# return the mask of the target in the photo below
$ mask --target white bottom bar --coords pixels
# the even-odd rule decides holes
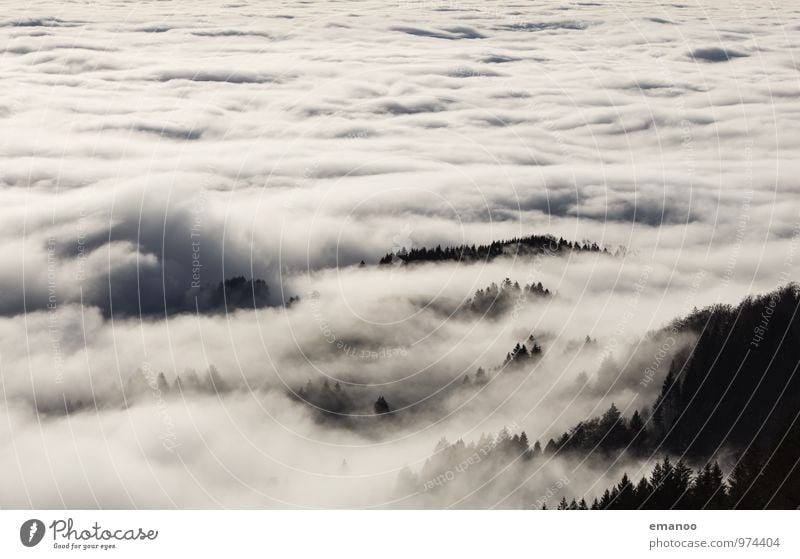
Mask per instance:
[[[406,559],[410,557],[509,558],[552,556],[573,557],[580,553],[619,558],[654,556],[689,557],[727,557],[734,553],[747,557],[800,557],[797,529],[800,511],[365,511],[0,511],[0,557],[39,557],[88,555],[120,558],[163,557],[323,557],[327,559],[353,559],[359,557]],[[21,540],[30,536],[29,522],[21,535],[22,525],[31,518],[42,521],[46,530],[39,544],[27,548]],[[116,539],[135,536],[146,538],[133,540]]]

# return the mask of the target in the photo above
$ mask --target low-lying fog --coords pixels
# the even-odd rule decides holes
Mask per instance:
[[[785,24],[800,12],[759,3],[663,5],[631,0],[603,5],[440,2],[274,4],[195,2],[175,13],[173,4],[44,5],[8,7],[0,18],[0,257],[0,471],[0,507],[508,507],[554,505],[562,494],[592,498],[623,472],[647,471],[645,459],[568,461],[546,458],[498,469],[476,486],[456,475],[425,495],[413,495],[404,479],[415,475],[424,489],[425,465],[442,438],[476,445],[475,454],[504,428],[542,444],[615,404],[625,417],[652,404],[671,361],[694,340],[669,328],[672,321],[699,307],[767,291],[798,277],[798,82],[795,58],[800,26]],[[486,243],[535,234],[596,243],[610,251],[409,265],[377,265],[383,255],[413,248]],[[184,304],[191,288],[236,276],[265,279],[269,287],[268,307],[195,314]],[[469,309],[476,291],[511,280],[504,309]],[[540,350],[523,364],[502,366],[517,343]],[[523,287],[540,282],[550,295],[525,294]],[[380,396],[392,414],[376,414]]]

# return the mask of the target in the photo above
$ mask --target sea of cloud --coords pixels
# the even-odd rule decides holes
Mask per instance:
[[[626,415],[651,403],[669,358],[659,357],[665,334],[646,336],[697,306],[734,302],[798,277],[800,81],[795,55],[800,41],[800,8],[760,2],[496,2],[414,0],[349,2],[38,3],[34,6],[4,3],[0,18],[0,357],[3,402],[0,406],[0,506],[158,506],[297,507],[394,506],[396,474],[406,465],[417,472],[442,436],[470,441],[509,424],[543,443],[614,402]],[[377,267],[379,257],[404,247],[469,244],[547,232],[571,240],[589,239],[616,252],[413,267]],[[211,315],[171,312],[195,282],[212,283],[237,275],[266,279],[271,289],[271,307]],[[467,317],[456,309],[477,290],[506,277],[523,284],[538,280],[556,294],[548,300],[523,300],[503,318]],[[509,349],[533,334],[543,343],[544,357],[527,371],[493,374],[488,386],[464,390],[463,376],[500,365]],[[325,381],[342,385],[353,405],[346,418],[332,419],[296,394],[301,386]],[[163,372],[168,385],[214,365],[226,390],[164,391],[131,380]],[[572,494],[600,489],[613,472],[572,472]],[[559,465],[524,489],[533,502],[570,466]],[[388,423],[372,417],[372,402],[381,394],[401,413]],[[463,496],[452,490],[432,506],[456,505]],[[611,376],[599,366],[610,355],[619,366]],[[481,504],[508,504],[503,490]],[[692,341],[678,337],[670,352]]]

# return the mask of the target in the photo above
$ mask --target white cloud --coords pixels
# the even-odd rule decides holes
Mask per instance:
[[[506,7],[477,2],[373,2],[355,7],[324,3],[284,6],[198,2],[189,5],[151,4],[8,6],[0,23],[0,258],[0,324],[6,420],[0,421],[0,456],[20,455],[25,473],[6,462],[2,491],[11,506],[365,506],[383,503],[402,463],[420,465],[441,435],[470,438],[518,421],[532,439],[551,437],[609,402],[590,390],[575,392],[580,372],[596,373],[596,356],[570,354],[570,343],[589,334],[607,344],[620,329],[620,352],[690,308],[773,288],[782,268],[796,276],[798,137],[797,26],[786,25],[781,10],[758,3],[684,7],[647,3]],[[540,232],[630,248],[626,258],[584,256],[395,270],[371,267],[401,237],[414,246],[482,243]],[[314,413],[285,394],[321,374],[372,387],[351,389],[362,409],[384,388],[391,402],[421,409],[380,441],[381,428],[319,424]],[[183,445],[180,464],[159,446],[156,402],[140,399],[124,408],[119,390],[144,362],[169,377],[215,365],[238,393],[166,401]],[[275,303],[301,294],[300,305],[227,315],[163,317],[163,305],[183,301],[192,274],[198,240],[203,282],[241,275],[266,278]],[[552,336],[542,366],[531,376],[501,382],[467,405],[456,395],[425,405],[430,395],[482,367],[492,367],[531,330]],[[531,276],[560,295],[546,304],[527,305],[514,317],[499,322],[452,319],[445,313],[478,289],[507,276],[524,283]],[[406,350],[400,359],[356,360],[326,341],[325,328],[354,348]],[[646,405],[650,391],[635,397],[636,366],[609,387],[617,405]],[[370,488],[356,501],[354,487],[336,476],[343,455]],[[647,281],[633,320],[623,312],[646,269]],[[95,397],[101,408],[59,416],[64,400],[89,404]],[[57,471],[48,470],[48,451],[64,453]],[[98,471],[117,471],[109,482]]]

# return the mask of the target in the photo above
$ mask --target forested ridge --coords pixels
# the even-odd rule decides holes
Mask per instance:
[[[798,287],[792,284],[765,295],[748,298],[736,306],[718,305],[695,311],[685,318],[675,321],[667,330],[672,332],[693,331],[698,337],[687,359],[672,364],[653,403],[624,417],[613,403],[602,416],[583,421],[542,447],[537,441],[531,445],[525,432],[513,435],[506,431],[470,444],[441,442],[417,478],[407,471],[401,477],[402,487],[428,490],[438,490],[435,481],[480,450],[480,464],[465,472],[478,480],[510,464],[523,472],[532,468],[524,465],[557,457],[573,462],[587,459],[609,461],[628,458],[658,460],[650,473],[633,480],[626,474],[613,486],[595,495],[576,495],[570,502],[564,495],[556,509],[594,509],[797,508],[800,504],[800,382],[797,375],[800,362],[800,322],[797,314],[800,298]],[[724,474],[718,459],[732,456],[730,471]]]
[[[500,256],[517,256],[556,255],[573,252],[580,252],[609,254],[608,250],[591,241],[568,241],[563,238],[557,238],[551,235],[533,235],[524,237],[495,241],[487,245],[460,245],[442,248],[440,244],[433,248],[422,247],[416,248],[400,247],[397,251],[385,254],[379,261],[380,266],[396,263],[404,264],[446,261],[489,261]]]

